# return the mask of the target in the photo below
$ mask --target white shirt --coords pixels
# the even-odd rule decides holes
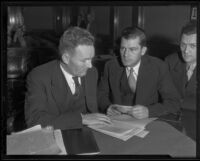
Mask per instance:
[[[136,81],[137,81],[138,73],[141,62],[142,61],[139,61],[136,66],[132,67],[126,67],[126,71],[127,77],[128,77],[130,73],[130,69],[133,68],[133,74]]]
[[[73,77],[71,74],[64,70],[64,69],[60,63],[61,72],[62,71],[69,86],[72,93],[73,94],[75,94],[75,83],[72,77]],[[78,80],[81,85],[81,80],[79,76],[78,79]]]

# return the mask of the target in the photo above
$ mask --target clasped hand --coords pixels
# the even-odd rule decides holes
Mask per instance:
[[[149,116],[149,112],[148,108],[142,105],[127,106],[115,104],[111,104],[113,105],[110,105],[107,111],[107,115],[109,116],[113,116],[123,114],[127,114],[132,116],[138,119],[148,118]]]

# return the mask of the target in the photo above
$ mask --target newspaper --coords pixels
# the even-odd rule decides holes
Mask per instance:
[[[89,127],[92,129],[103,133],[120,139],[126,141],[132,137],[135,136],[141,137],[142,138],[146,136],[149,132],[150,131],[145,130],[146,125],[153,121],[157,119],[158,118],[153,118],[137,119],[129,115],[123,114],[119,115],[118,115],[110,117],[112,122],[112,124],[108,124],[104,125],[105,124],[99,125],[90,125]]]

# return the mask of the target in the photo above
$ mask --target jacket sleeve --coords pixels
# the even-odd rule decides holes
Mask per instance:
[[[161,101],[158,103],[153,104],[149,105],[149,113],[150,117],[158,116],[167,114],[172,113],[176,114],[180,109],[180,96],[177,91],[173,82],[171,76],[167,67],[166,63],[162,63],[159,68],[159,72],[158,87],[158,91]]]
[[[98,106],[100,111],[104,113],[106,113],[108,107],[111,103],[110,98],[110,91],[109,76],[109,68],[108,63],[106,63],[104,69],[104,71],[99,83],[98,88],[97,96],[98,100]]]

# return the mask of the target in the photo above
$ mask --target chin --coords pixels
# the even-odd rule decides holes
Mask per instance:
[[[122,60],[122,62],[124,66],[128,66],[130,63],[128,61]]]
[[[127,67],[128,66],[133,66],[133,62],[122,61],[123,65]]]
[[[188,63],[192,62],[192,60],[188,57],[184,57],[185,62]]]
[[[79,73],[79,77],[83,77],[84,76],[88,73],[86,72],[88,71],[84,72],[80,74]]]

